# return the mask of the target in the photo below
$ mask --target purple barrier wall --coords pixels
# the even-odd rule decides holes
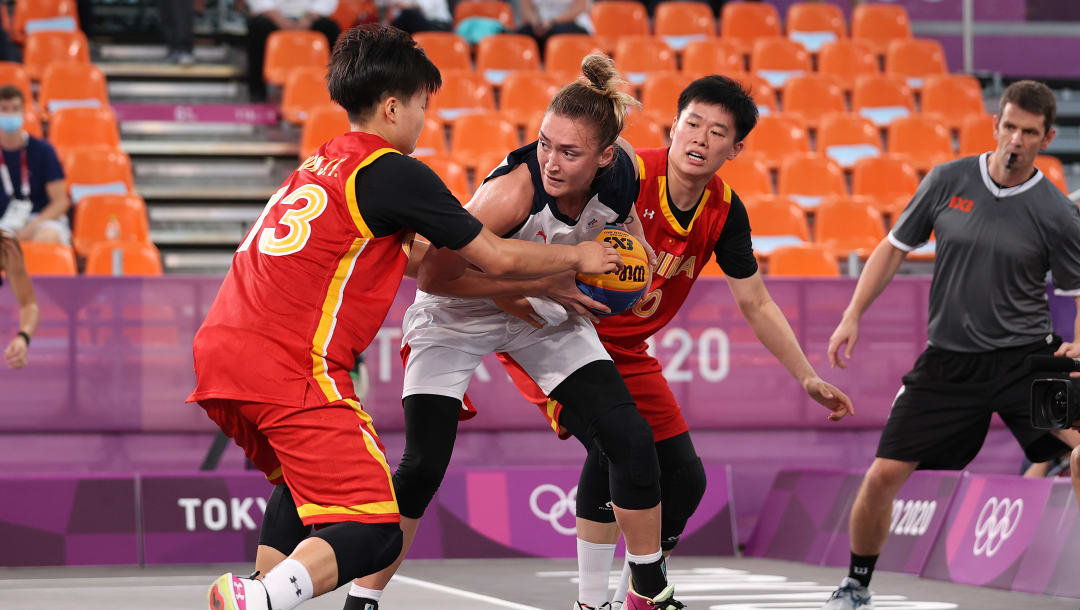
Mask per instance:
[[[258,532],[271,487],[259,473],[210,474],[202,473],[80,477],[4,478],[5,500],[0,506],[0,539],[17,552],[0,557],[0,566],[209,563],[254,561]],[[416,558],[575,557],[574,514],[577,468],[484,468],[451,470],[426,515],[411,556]],[[730,473],[727,467],[709,467],[709,487],[680,544],[680,555],[734,555],[737,547],[730,491]]]
[[[850,558],[848,527],[851,505],[862,479],[862,472],[834,470],[800,470],[783,470],[777,476],[746,547],[746,555],[838,566],[847,565]],[[889,538],[878,562],[879,568],[917,574],[921,571],[945,520],[951,500],[961,477],[959,472],[916,472],[898,493],[894,506]]]
[[[1070,482],[1065,480],[1029,479],[1002,476],[970,475],[962,482],[943,530],[936,543],[923,572],[923,576],[962,583],[1043,594],[1080,597],[1080,582],[1076,578],[1076,566],[1080,558],[1080,525],[1076,501]]]

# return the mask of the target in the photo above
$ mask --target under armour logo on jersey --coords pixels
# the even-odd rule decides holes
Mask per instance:
[[[656,211],[652,210],[644,210],[644,211],[640,213],[644,220],[646,218],[651,220],[654,216]]]
[[[536,236],[540,237],[544,242],[545,243],[547,243],[547,236],[542,230],[538,230],[536,234]]]

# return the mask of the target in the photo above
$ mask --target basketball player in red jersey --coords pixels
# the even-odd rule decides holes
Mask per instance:
[[[268,571],[262,580],[224,574],[208,590],[211,610],[289,610],[350,580],[389,566],[401,548],[398,507],[384,453],[369,416],[355,398],[348,371],[382,324],[409,261],[406,251],[414,232],[422,235],[437,248],[454,248],[463,258],[491,275],[541,275],[576,269],[598,272],[617,269],[618,253],[601,245],[555,246],[497,238],[466,212],[432,171],[410,156],[423,126],[427,98],[442,85],[439,72],[407,34],[391,27],[371,26],[351,29],[336,44],[327,80],[332,98],[348,111],[351,131],[324,144],[283,183],[238,249],[231,268],[194,342],[197,386],[187,400],[197,401],[277,487],[271,498],[260,538],[257,568]]]
[[[663,375],[660,363],[646,352],[646,340],[668,323],[679,309],[702,268],[714,253],[740,310],[760,341],[774,354],[811,397],[830,410],[829,419],[835,421],[854,411],[846,394],[819,378],[803,353],[786,319],[767,291],[753,255],[748,216],[740,198],[716,174],[724,162],[737,157],[757,119],[756,104],[740,85],[728,78],[714,75],[695,80],[679,95],[678,112],[670,130],[670,148],[637,149],[641,187],[636,205],[646,238],[656,252],[656,264],[649,290],[630,312],[600,319],[599,336],[623,377],[638,408],[652,428],[661,471],[662,547],[667,555],[674,547],[705,491],[705,472],[691,442],[687,424]],[[579,570],[579,598],[574,608],[619,608],[626,597],[625,583],[610,603],[607,596],[608,575],[618,533],[608,502],[606,460],[592,443],[576,491]],[[574,416],[546,397],[520,367],[503,356],[512,377],[524,395],[539,406],[557,430],[574,429],[564,418]],[[532,312],[518,308],[522,316]]]

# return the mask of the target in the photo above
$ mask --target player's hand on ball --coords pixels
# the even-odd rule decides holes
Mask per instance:
[[[622,265],[622,257],[611,244],[598,241],[584,241],[573,246],[578,249],[579,258],[578,265],[575,270],[580,273],[591,274],[604,273],[620,269]]]
[[[805,383],[804,387],[808,395],[831,411],[828,417],[829,421],[839,421],[847,415],[854,415],[854,410],[850,398],[836,387],[818,377],[814,377]]]
[[[524,296],[511,296],[507,297],[497,297],[493,298],[494,304],[504,311],[520,319],[537,328],[541,328],[545,325],[545,321],[538,315]]]
[[[4,352],[4,358],[8,367],[14,369],[20,369],[25,367],[27,363],[27,346],[25,340],[20,336],[16,336],[10,342]]]
[[[1065,342],[1055,351],[1054,356],[1060,356],[1072,358],[1080,358],[1080,343]],[[1080,372],[1070,372],[1070,378],[1080,378]]]
[[[547,295],[562,305],[570,311],[586,317],[595,323],[599,321],[593,312],[610,313],[610,307],[590,297],[581,291],[575,280],[576,274],[570,271],[550,276],[550,281]]]
[[[827,348],[830,365],[834,368],[838,366],[843,369],[847,369],[847,365],[840,357],[840,350],[846,346],[844,350],[844,358],[850,361],[856,343],[858,338],[858,331],[859,323],[857,319],[848,318],[846,315],[831,335]]]

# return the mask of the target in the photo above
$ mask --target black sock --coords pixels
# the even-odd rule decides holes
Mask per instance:
[[[633,590],[641,596],[651,599],[658,595],[667,587],[666,566],[662,556],[658,561],[646,564],[629,563]]]
[[[348,595],[343,610],[378,610],[379,602],[368,598],[365,598]]]
[[[869,556],[858,555],[853,552],[851,554],[851,562],[848,576],[858,581],[863,586],[868,588],[871,578],[878,555],[867,555]]]

